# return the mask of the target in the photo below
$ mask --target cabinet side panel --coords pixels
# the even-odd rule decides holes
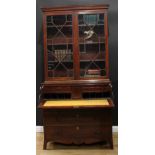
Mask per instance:
[[[44,50],[44,79],[47,80],[48,78],[48,76],[47,71],[48,73],[47,68],[47,39],[46,41],[47,37],[46,26],[46,16],[44,13],[43,18],[43,36]]]

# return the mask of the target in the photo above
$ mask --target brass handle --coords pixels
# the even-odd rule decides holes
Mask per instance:
[[[79,130],[79,126],[78,127],[77,125],[76,130]]]

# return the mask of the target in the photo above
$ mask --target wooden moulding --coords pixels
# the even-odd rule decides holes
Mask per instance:
[[[51,12],[56,11],[66,11],[67,10],[68,11],[79,10],[77,11],[82,10],[87,10],[102,9],[108,9],[109,7],[109,5],[107,4],[103,5],[94,5],[80,6],[81,5],[77,6],[78,5],[74,6],[70,6],[58,7],[47,7],[41,8],[43,12],[50,12],[53,11]]]
[[[56,80],[50,81],[43,81],[45,82],[41,84],[45,86],[48,85],[55,86],[53,85],[57,86],[55,85],[62,85],[60,86],[65,85],[73,85],[71,86],[78,85],[76,86],[83,85],[81,86],[88,85],[98,85],[111,84],[111,81],[108,79],[100,79],[102,80],[96,79],[92,79],[94,80],[74,80],[62,81],[58,80],[60,81]]]

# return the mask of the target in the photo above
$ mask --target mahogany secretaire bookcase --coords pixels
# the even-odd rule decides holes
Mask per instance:
[[[39,106],[43,111],[44,139],[44,144],[43,148],[46,149],[47,142],[51,141],[66,144],[90,144],[100,142],[104,142],[109,148],[113,148],[112,131],[112,110],[114,106],[112,98],[112,86],[109,77],[108,30],[108,18],[107,13],[108,9],[108,5],[98,5],[94,6],[72,6],[64,7],[42,8],[43,16],[43,28],[44,50],[44,81],[41,85],[40,90],[40,101]]]

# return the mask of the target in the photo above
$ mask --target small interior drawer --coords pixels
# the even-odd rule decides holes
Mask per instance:
[[[52,93],[61,93],[59,92],[64,93],[62,92],[66,93],[69,92],[70,94],[71,90],[71,87],[67,86],[64,87],[60,86],[62,87],[56,86],[52,87],[48,86],[45,86],[42,91],[48,93],[49,92],[50,93],[54,92]]]

